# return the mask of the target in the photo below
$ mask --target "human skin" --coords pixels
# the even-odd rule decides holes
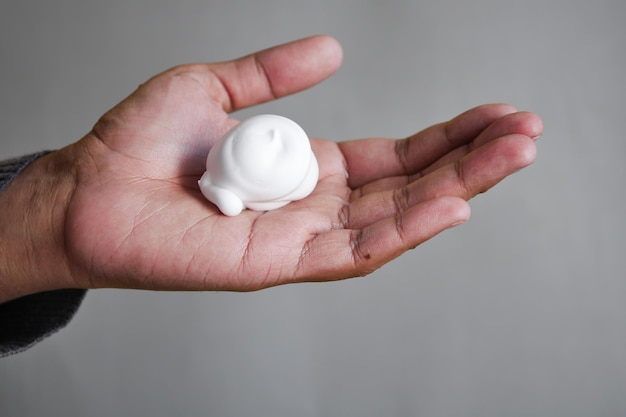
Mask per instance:
[[[532,163],[536,154],[535,140],[543,131],[539,116],[502,104],[483,105],[403,139],[375,138],[340,142],[312,138],[312,147],[320,166],[320,180],[309,197],[268,213],[247,210],[235,217],[224,216],[200,194],[197,182],[204,171],[208,149],[237,122],[228,113],[309,88],[334,73],[343,59],[338,41],[326,36],[314,36],[272,48],[233,61],[179,66],[153,77],[103,116],[83,139],[37,160],[23,171],[0,196],[0,302],[41,291],[65,288],[132,288],[158,290],[218,290],[251,291],[282,284],[307,281],[328,281],[366,275],[446,229],[467,221],[471,213],[467,200],[490,188],[509,175]]]

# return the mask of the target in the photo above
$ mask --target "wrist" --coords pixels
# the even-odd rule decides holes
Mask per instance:
[[[75,186],[74,164],[71,156],[73,151],[67,148],[41,157],[29,165],[12,180],[0,194],[0,302],[39,292],[62,288],[75,287],[65,251],[64,232],[65,214]]]

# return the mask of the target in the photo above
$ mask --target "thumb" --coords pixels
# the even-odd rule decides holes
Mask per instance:
[[[179,67],[178,72],[193,72],[196,79],[202,83],[209,94],[216,99],[224,111],[230,112],[285,96],[309,88],[332,75],[341,65],[343,55],[341,47],[333,37],[318,35],[290,42],[254,53],[235,60],[209,64],[203,64]],[[217,91],[221,86],[221,92]]]

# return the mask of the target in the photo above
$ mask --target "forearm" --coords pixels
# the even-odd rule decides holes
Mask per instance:
[[[65,166],[69,161],[57,152],[45,155],[37,154],[2,163],[0,199],[0,303],[26,295],[55,289],[73,287],[64,252],[63,233],[64,214],[71,192],[73,182],[71,166]]]
[[[70,176],[60,173],[67,170],[58,154],[41,159],[47,151],[8,161],[0,162],[0,357],[24,351],[62,328],[70,321],[83,300],[86,290],[76,289],[47,290],[63,287],[69,281],[63,272],[63,258],[54,247],[59,241],[56,233],[61,230],[62,217],[58,217],[64,202],[58,199],[68,190]]]

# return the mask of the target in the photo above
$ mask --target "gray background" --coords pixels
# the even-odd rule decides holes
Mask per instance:
[[[626,5],[625,1],[455,0],[369,1],[189,0],[167,1],[4,0],[0,14],[0,155],[7,157],[45,148],[57,148],[79,139],[103,113],[150,76],[179,63],[223,60],[314,33],[333,34],[344,46],[345,62],[338,74],[315,89],[247,112],[275,112],[296,119],[313,136],[341,139],[377,135],[401,137],[484,102],[504,101],[540,114],[546,123],[536,164],[474,200],[471,222],[447,232],[364,279],[336,283],[292,285],[250,294],[214,293],[163,293],[109,290],[92,291],[70,326],[26,353],[0,360],[0,416],[332,416],[626,416],[626,248],[624,143],[626,76]]]

